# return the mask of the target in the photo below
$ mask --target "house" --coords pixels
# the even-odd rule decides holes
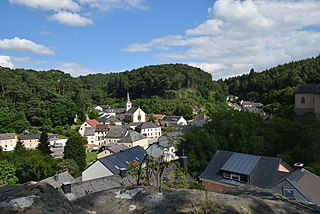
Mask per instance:
[[[90,120],[87,120],[80,126],[79,131],[80,135],[83,136],[84,136],[85,128],[90,127],[94,128],[95,130],[96,125],[100,123],[96,120],[94,119]]]
[[[152,139],[156,139],[160,137],[162,133],[161,128],[161,127],[154,123],[150,122],[144,122],[139,124],[138,124],[135,129],[137,131],[143,135],[147,137],[152,140]]]
[[[112,154],[116,153],[129,148],[130,147],[128,147],[123,144],[109,144],[105,146],[103,146],[100,148],[98,153],[97,156],[98,159],[109,155]]]
[[[166,116],[160,121],[162,122],[160,122],[162,126],[169,127],[177,125],[187,125],[187,121],[181,116]]]
[[[320,177],[303,168],[299,168],[289,173],[283,177],[265,187],[281,194],[287,198],[292,201],[298,202],[306,204],[320,205]]]
[[[119,126],[123,124],[122,123],[121,120],[116,117],[112,115],[113,116],[106,116],[98,118],[97,121],[101,124],[114,125],[112,124],[117,125]]]
[[[105,139],[107,132],[108,134],[109,126],[106,124],[97,124],[95,130],[94,137],[95,135],[95,144],[100,146],[105,144]]]
[[[202,114],[197,116],[192,120],[191,125],[192,126],[202,127],[207,123],[208,119],[208,116],[204,115],[206,114]]]
[[[117,141],[119,142],[116,143],[121,144],[122,144],[130,148],[137,146],[139,146],[145,149],[149,146],[148,138],[141,134],[135,131],[131,130],[129,130],[124,137]]]
[[[167,136],[164,135],[159,138],[158,137],[158,141],[152,144],[147,150],[148,154],[153,157],[156,158],[160,158],[158,157],[163,156],[163,160],[167,162],[173,161],[179,159],[179,158],[176,154],[177,151],[176,146],[178,143],[178,142],[175,138],[182,135],[182,133],[180,132],[172,132],[167,134],[169,135]],[[172,139],[172,143],[168,138],[168,137]]]
[[[99,112],[102,112],[103,110],[104,109],[100,106],[97,106],[93,109]]]
[[[307,84],[303,85],[299,85],[296,87],[295,94],[295,101],[294,110],[296,114],[297,115],[301,115],[310,114],[314,115],[317,119],[320,119],[320,84]]]
[[[26,149],[36,149],[39,143],[40,138],[40,134],[25,134],[27,135],[22,135],[20,136],[20,140]]]
[[[201,173],[199,177],[205,187],[205,189],[209,191],[220,192],[233,187],[244,185],[252,185],[258,187],[263,188],[269,185],[284,176],[293,170],[286,163],[279,158],[275,157],[270,157],[253,155],[234,152],[221,150],[218,150],[203,172]]]
[[[16,146],[18,139],[17,140],[17,135],[14,133],[7,133],[3,134],[0,134],[0,147],[2,147],[2,150],[5,151],[13,151]]]
[[[151,114],[150,117],[153,118],[154,118],[154,123],[155,123],[160,126],[161,125],[160,122],[166,115],[160,114]]]
[[[130,100],[129,93],[127,93],[126,111],[124,114],[124,119],[125,121],[130,123],[131,122],[135,123],[138,122],[145,122],[146,120],[146,113],[139,107],[132,107],[132,104]]]
[[[85,127],[84,129],[84,133],[83,137],[86,137],[87,141],[89,145],[96,145],[95,142],[95,128],[91,127]]]
[[[97,160],[91,165],[82,172],[82,180],[85,181],[112,175],[122,175],[122,177],[124,177],[128,168],[128,165],[135,160],[139,162],[141,162],[145,159],[146,151],[142,148],[139,146],[135,146],[137,147],[130,148],[120,152],[112,154],[108,156],[101,158]]]
[[[118,141],[124,137],[127,133],[129,131],[127,127],[123,126],[111,126],[110,125],[109,130],[105,137],[105,142],[107,146],[110,143],[118,143]]]

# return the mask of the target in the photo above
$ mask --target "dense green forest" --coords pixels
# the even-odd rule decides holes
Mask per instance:
[[[262,102],[264,104],[270,104],[274,102],[277,102],[281,104],[294,104],[294,92],[295,88],[298,84],[315,83],[320,83],[320,56],[318,56],[313,58],[292,62],[277,66],[262,72],[256,72],[252,68],[249,73],[240,76],[229,78],[224,81],[228,88],[229,93],[239,96],[242,99]]]

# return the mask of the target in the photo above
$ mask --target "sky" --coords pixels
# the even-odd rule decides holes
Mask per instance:
[[[257,71],[262,71],[277,65],[320,55],[320,0],[166,0],[0,0],[0,66],[12,68],[20,68],[40,70],[58,69],[76,76],[92,73],[106,73],[130,70],[145,66],[172,63],[182,63],[197,67],[212,74],[213,79],[226,78],[247,73],[252,67]]]

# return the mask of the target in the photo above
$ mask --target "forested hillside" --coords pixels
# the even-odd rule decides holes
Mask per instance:
[[[191,117],[193,108],[203,111],[215,105],[211,103],[207,106],[206,99],[213,101],[217,98],[223,100],[223,96],[226,90],[222,82],[213,82],[211,75],[197,68],[181,64],[168,64],[166,65],[148,66],[130,71],[126,71],[121,73],[101,74],[92,74],[75,78],[64,72],[55,70],[43,71],[39,71],[20,69],[12,69],[0,67],[0,132],[15,132],[20,133],[31,127],[40,127],[50,132],[53,127],[69,125],[72,125],[74,117],[77,113],[81,121],[85,119],[85,115],[91,113],[92,106],[96,104],[103,105],[112,105],[118,107],[124,107],[124,100],[126,97],[126,92],[129,91],[135,105],[141,106],[148,113],[157,112],[169,115],[179,111],[187,112],[187,117]]]
[[[230,94],[238,95],[241,99],[247,99],[261,102],[265,104],[269,104],[274,102],[278,102],[282,104],[293,104],[294,100],[294,90],[296,85],[308,83],[320,83],[320,56],[317,57],[284,64],[275,67],[259,73],[251,69],[250,73],[227,79],[224,82],[228,85]]]

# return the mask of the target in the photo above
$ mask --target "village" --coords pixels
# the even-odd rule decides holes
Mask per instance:
[[[177,153],[177,146],[185,129],[194,126],[202,127],[207,123],[208,117],[203,114],[196,116],[193,120],[187,121],[181,116],[169,116],[158,114],[147,115],[141,108],[132,106],[129,93],[127,93],[125,108],[113,108],[109,106],[98,106],[94,107],[100,116],[96,119],[87,119],[79,128],[78,133],[87,139],[86,149],[88,153],[93,152],[97,153],[97,159],[90,163],[79,178],[73,178],[69,172],[64,172],[43,180],[62,192],[67,196],[69,200],[74,200],[88,194],[107,189],[135,185],[136,181],[133,175],[128,173],[131,163],[143,163],[147,157],[160,158],[162,162],[174,162],[187,173],[187,157],[183,155],[179,157]],[[206,191],[221,192],[236,186],[252,185],[256,187],[269,189],[282,195],[290,200],[306,204],[320,205],[320,193],[317,189],[320,185],[320,177],[305,169],[303,163],[297,163],[293,166],[290,166],[278,157],[270,157],[218,150],[206,168],[198,177]],[[311,113],[318,117],[317,101],[318,85],[306,85],[297,87],[295,98],[295,112],[299,115]],[[0,134],[0,146],[7,152],[13,151],[19,139],[26,149],[36,149],[39,143],[40,134],[29,134],[17,136],[13,133]],[[273,119],[263,111],[263,104],[249,101],[237,101],[238,97],[231,95],[226,100],[229,107],[241,111],[246,111],[259,114],[266,119]],[[56,158],[62,158],[67,139],[59,139],[58,134],[48,134],[52,155]],[[164,173],[163,179],[168,179],[168,174]]]

